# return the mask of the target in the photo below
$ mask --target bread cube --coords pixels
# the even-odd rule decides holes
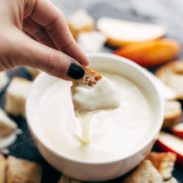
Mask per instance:
[[[143,161],[145,162],[142,162],[140,166],[130,175],[121,183],[162,183],[162,178],[161,176],[152,164],[151,161],[147,160]]]
[[[172,173],[174,168],[176,159],[176,155],[172,153],[168,152],[170,153],[161,153],[151,152],[147,157],[147,159],[151,161],[153,165],[158,171],[165,181],[166,180],[167,180],[171,178],[172,177]]]
[[[16,116],[21,116],[25,117],[25,105],[26,99],[28,95],[31,85],[32,82],[22,78],[14,77],[16,78],[13,78],[10,84],[7,89],[6,97],[6,101],[5,108],[8,113],[13,115]]]
[[[19,159],[14,157],[10,156],[7,161],[7,183],[40,183],[41,181],[42,174],[42,170],[40,166],[36,163],[26,160]]]
[[[78,34],[82,32],[86,32],[91,31],[94,29],[94,22],[93,18],[89,15],[88,14],[85,10],[82,9],[77,11],[68,19],[68,23],[71,33],[72,33],[74,38],[77,38]]]
[[[171,101],[165,101],[165,112],[164,117],[163,128],[166,129],[171,129],[174,125],[178,124],[181,120],[182,111],[181,108],[181,103],[178,101],[173,100]]]
[[[8,136],[14,132],[17,128],[17,126],[15,122],[7,116],[5,112],[1,109],[0,110],[0,138],[2,138]]]
[[[0,155],[0,183],[5,183],[6,173],[6,167],[7,163],[5,158],[3,157],[5,156]]]

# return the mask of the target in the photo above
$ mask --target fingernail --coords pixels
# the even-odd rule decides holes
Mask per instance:
[[[72,78],[78,80],[76,79],[81,79],[84,75],[85,73],[83,68],[77,64],[73,63],[71,63],[67,72],[67,75]]]

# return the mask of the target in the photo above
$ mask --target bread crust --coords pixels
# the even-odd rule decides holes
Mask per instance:
[[[90,68],[86,67],[84,69],[85,73],[83,78],[82,79],[73,81],[73,84],[79,86],[86,86],[91,87],[95,85],[101,78],[102,80],[102,78],[101,74]]]
[[[15,132],[16,128],[17,130],[17,126],[15,122],[16,121],[14,121],[7,116],[5,112],[1,109],[0,110],[0,138],[6,137],[14,132]]]

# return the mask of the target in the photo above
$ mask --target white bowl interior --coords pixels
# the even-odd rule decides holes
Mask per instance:
[[[154,114],[154,122],[153,127],[150,134],[148,138],[144,139],[144,143],[139,145],[136,149],[134,149],[129,153],[128,157],[136,153],[146,146],[148,143],[154,139],[161,127],[163,119],[163,107],[162,103],[161,98],[149,76],[144,71],[144,69],[128,60],[127,59],[111,55],[112,54],[90,54],[89,57],[91,61],[90,67],[91,67],[97,70],[110,71],[114,72],[118,74],[122,75],[135,83],[141,88],[148,97],[152,106]],[[49,149],[51,150],[56,154],[67,159],[63,154],[59,154],[52,149],[49,145],[35,122],[35,113],[37,104],[39,100],[43,94],[51,84],[58,81],[59,79],[48,75],[43,73],[35,80],[32,86],[27,102],[26,106],[26,110],[28,121],[29,126],[34,136],[43,144]],[[81,163],[87,163],[86,161]],[[112,161],[117,161],[116,159]],[[68,159],[71,160],[73,159]]]

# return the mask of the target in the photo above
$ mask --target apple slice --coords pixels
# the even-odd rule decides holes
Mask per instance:
[[[167,152],[171,152],[176,154],[177,156],[177,161],[176,163],[181,166],[183,166],[183,140],[175,136],[165,132],[160,132],[159,136],[156,143],[157,145],[162,151]]]
[[[112,46],[120,47],[124,45],[127,45],[136,43],[140,43],[154,40],[159,38],[165,35],[166,30],[163,26],[146,23],[142,23],[127,21],[119,19],[110,18],[106,17],[101,17],[97,22],[97,26],[98,30],[105,34],[107,36],[108,40],[108,44]]]
[[[183,123],[182,123],[175,125],[172,130],[174,134],[178,137],[182,138],[183,140]]]

